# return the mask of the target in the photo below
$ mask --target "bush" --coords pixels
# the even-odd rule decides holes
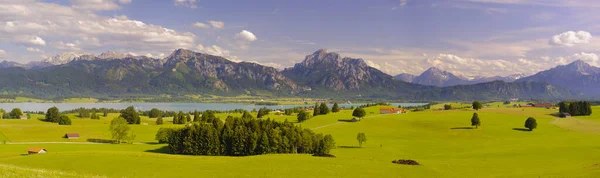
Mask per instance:
[[[391,162],[397,164],[412,165],[420,165],[417,161],[413,160],[408,160],[400,159],[398,160],[394,160]]]
[[[156,121],[156,125],[163,125],[163,120],[162,116],[159,116]]]
[[[160,143],[168,143],[169,141],[169,136],[176,130],[173,128],[160,128],[157,133],[155,137],[155,141],[156,140]]]
[[[352,116],[353,116],[361,118],[367,115],[366,114],[366,113],[364,109],[359,107],[359,108],[354,109]]]
[[[61,115],[58,120],[58,124],[61,125],[71,125],[71,120],[68,116],[64,115]]]
[[[536,128],[537,128],[537,123],[535,118],[531,117],[530,117],[526,120],[525,125],[525,127],[529,129],[529,131],[531,131]]]

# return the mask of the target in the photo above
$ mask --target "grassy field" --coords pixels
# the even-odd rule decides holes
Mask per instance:
[[[162,126],[155,125],[153,119],[143,118],[143,123],[149,124],[132,126],[137,136],[136,144],[113,145],[109,144],[90,144],[84,141],[89,138],[109,139],[108,122],[118,114],[112,114],[99,120],[79,119],[72,115],[73,126],[60,126],[35,119],[25,120],[0,120],[0,139],[9,139],[10,144],[0,145],[0,174],[6,177],[186,177],[194,176],[209,177],[600,177],[600,115],[559,119],[549,115],[558,111],[551,109],[499,107],[493,103],[478,112],[482,125],[477,129],[470,128],[470,118],[475,111],[465,110],[411,112],[404,114],[380,115],[377,107],[367,108],[367,116],[360,122],[339,122],[352,118],[350,110],[314,117],[298,125],[318,132],[332,134],[338,147],[331,152],[338,158],[321,158],[308,155],[287,154],[240,157],[212,156],[189,156],[165,154],[167,145],[141,142],[153,142],[154,135],[160,127],[175,127],[169,122]],[[531,132],[522,130],[526,117],[536,117],[539,127]],[[24,151],[31,146],[47,148],[48,154],[26,156]],[[414,159],[423,165],[411,166],[392,164],[394,159]],[[83,137],[77,141],[59,138],[67,132],[78,132]],[[359,149],[355,134],[360,132],[364,132],[369,140]],[[296,122],[295,117],[270,114],[270,118],[280,121]],[[17,142],[75,142],[71,143],[21,143]],[[594,113],[600,113],[600,107],[594,107]],[[218,114],[218,117],[225,118],[228,114]]]

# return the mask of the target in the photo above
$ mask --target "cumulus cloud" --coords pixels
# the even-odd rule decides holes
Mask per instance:
[[[549,44],[553,45],[562,46],[573,46],[577,44],[586,44],[591,42],[592,36],[589,32],[583,31],[576,31],[578,32],[572,31],[568,31],[563,33],[555,35],[550,39]]]
[[[213,20],[209,21],[209,24],[211,24],[211,26],[215,28],[220,29],[224,28],[224,22],[220,21],[211,21]]]
[[[0,37],[0,41],[24,45],[25,47],[40,46],[46,46],[46,41],[41,38],[50,37],[53,39],[60,39],[54,47],[58,49],[74,49],[79,48],[87,50],[93,50],[103,48],[117,48],[123,50],[128,50],[138,52],[142,54],[149,52],[167,52],[177,48],[190,48],[194,46],[195,35],[188,32],[180,32],[157,25],[147,24],[141,21],[133,20],[129,19],[125,16],[107,17],[96,14],[90,11],[57,4],[33,1],[8,1],[0,4]],[[73,41],[72,44],[60,41]],[[104,1],[93,1],[96,2],[106,2]]]
[[[571,56],[570,57],[570,61],[581,60],[590,64],[591,65],[596,66],[600,66],[599,59],[598,55],[594,53],[588,53],[583,52],[579,53],[576,53]]]
[[[236,40],[237,39],[246,41],[251,42],[257,40],[257,38],[253,33],[246,30],[244,30],[239,33],[235,35]]]
[[[6,54],[6,52],[4,50],[0,49],[0,59],[4,58]]]
[[[199,44],[200,45],[196,46],[196,50],[199,52],[208,54],[216,56],[220,56],[226,58],[235,62],[240,62],[239,58],[236,56],[232,55],[230,51],[223,48],[219,46],[215,45],[205,47]]]
[[[198,7],[196,4],[196,1],[198,0],[174,0],[175,5],[178,6],[186,7],[194,9]]]
[[[45,46],[46,44],[45,40],[37,36],[22,35],[24,36],[18,36],[15,41],[23,45],[28,46]]]
[[[515,61],[504,60],[502,59],[487,60],[481,59],[460,57],[452,54],[437,54],[439,55],[427,59],[426,62],[428,65],[452,72],[453,73],[466,76],[481,76],[508,75],[518,73],[525,73],[530,74],[545,69],[545,66],[524,58],[520,58]]]
[[[199,22],[194,22],[196,23],[192,24],[193,27],[205,29],[209,28],[210,27],[206,24]]]

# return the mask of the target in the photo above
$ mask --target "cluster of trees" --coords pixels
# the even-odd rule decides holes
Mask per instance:
[[[140,124],[141,122],[141,121],[140,117],[138,113],[133,106],[130,106],[120,112],[120,117],[126,120],[127,123],[132,124]]]
[[[297,116],[298,123],[299,122],[303,122],[309,119],[310,119],[310,117],[309,113],[305,112],[307,111],[301,110],[300,111]]]
[[[559,103],[559,111],[562,113],[566,112],[570,114],[572,116],[585,116],[590,115],[592,114],[591,103],[587,101],[583,101],[565,102],[564,101]]]
[[[191,126],[179,129],[171,128],[165,128],[158,131],[157,136],[158,141],[164,143],[168,143],[171,152],[175,154],[202,155],[217,155],[240,156],[256,155],[272,153],[316,153],[327,154],[335,145],[334,138],[330,135],[317,134],[308,129],[304,129],[289,122],[276,122],[269,119],[250,119],[236,118],[229,116],[224,123],[219,119],[215,119],[210,122],[204,122],[196,123]]]
[[[366,103],[368,104],[357,106],[360,108],[362,108],[374,106],[389,106],[390,104],[391,103],[379,102],[377,103]]]
[[[6,119],[20,119],[23,114],[23,113],[20,108],[13,108],[10,112],[6,112],[6,111],[0,108],[1,116],[1,118]]]
[[[191,114],[186,114],[181,111],[179,111],[179,113],[173,117],[173,124],[184,124],[192,121],[192,119],[190,115]]]
[[[321,115],[325,115],[329,113],[330,111],[327,105],[325,104],[327,103],[321,103],[320,106],[317,102],[314,107],[313,114],[313,116]]]
[[[100,119],[100,115],[95,113],[95,112],[91,114],[90,118],[93,119],[99,120]]]
[[[444,106],[444,110],[451,110],[452,108],[453,107],[449,104],[445,104]]]
[[[103,118],[108,116],[108,113],[119,113],[120,111],[119,109],[105,108],[86,108],[80,107],[82,108],[71,109],[73,110],[68,110],[61,112],[66,114],[69,113],[74,113],[79,114],[79,117],[86,118],[90,117],[89,113],[102,113]],[[82,117],[85,116],[87,117]]]
[[[71,121],[69,117],[66,115],[62,115],[57,107],[52,107],[48,109],[45,115],[45,121],[50,122],[57,123],[60,125],[71,125]]]

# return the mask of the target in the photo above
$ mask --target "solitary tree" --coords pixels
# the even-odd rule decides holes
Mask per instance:
[[[359,146],[362,147],[362,143],[367,141],[367,139],[365,133],[358,133],[357,137],[358,143],[359,141]]]
[[[114,119],[111,122],[109,129],[111,131],[112,139],[114,139],[117,144],[120,144],[123,140],[127,140],[128,138],[127,139],[130,129],[130,128],[127,121],[122,117],[118,117]]]
[[[309,119],[309,114],[306,112],[302,110],[298,113],[297,118],[298,122],[302,122],[305,121]]]
[[[340,111],[340,109],[337,103],[338,102],[335,102],[331,110],[331,111],[335,113]]]
[[[363,108],[357,107],[359,108],[354,109],[352,116],[356,117],[361,118],[365,116],[366,116],[366,112]]]
[[[15,119],[19,119],[23,114],[20,108],[15,108],[9,113],[9,117]]]
[[[321,115],[325,115],[329,113],[329,109],[327,105],[325,104],[327,103],[321,103],[319,107],[320,107],[319,110],[320,108],[320,113]]]
[[[60,116],[60,115],[59,111],[57,107],[52,107],[48,109],[45,116],[45,120],[48,122],[58,122],[58,120]]]
[[[526,121],[524,126],[530,130],[528,131],[531,131],[536,128],[537,128],[537,123],[535,118],[531,117],[529,117]]]
[[[149,114],[149,118],[156,118],[160,116],[158,115],[162,115],[160,110],[156,108],[152,108]]]
[[[471,122],[472,126],[475,126],[477,129],[481,124],[481,123],[477,113],[474,113],[472,117]]]
[[[61,115],[58,120],[59,121],[57,121],[59,125],[71,125],[71,121],[69,117],[65,115]]]
[[[317,102],[314,107],[313,117],[314,116],[316,116],[320,114],[321,113],[320,108]]]
[[[133,106],[129,106],[131,107],[127,107],[124,111],[123,109],[121,112],[120,118],[121,117],[126,120],[129,124],[140,124],[140,118],[138,114],[138,113]]]
[[[478,101],[474,101],[472,104],[473,109],[478,110],[482,108],[482,104]]]
[[[162,116],[158,116],[157,120],[156,121],[157,126],[158,125],[162,125],[163,124],[163,120]]]

